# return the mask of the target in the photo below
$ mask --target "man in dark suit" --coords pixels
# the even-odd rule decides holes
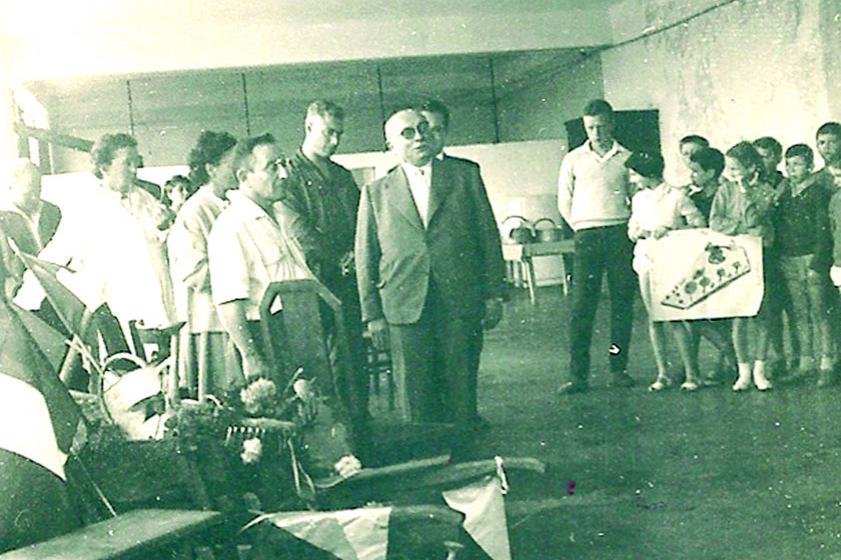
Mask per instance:
[[[61,219],[61,213],[58,207],[41,199],[41,174],[36,165],[27,159],[20,159],[14,165],[12,182],[7,192],[8,196],[0,210],[0,255],[2,255],[2,276],[4,284],[4,297],[11,300],[21,284],[25,267],[21,260],[14,254],[10,241],[22,252],[37,256],[54,235]]]
[[[454,157],[444,152],[446,146],[449,129],[450,115],[448,108],[442,103],[433,99],[429,99],[420,108],[422,116],[430,123],[430,142],[438,160],[450,160],[463,162],[472,165],[478,165],[470,160]],[[469,338],[473,343],[470,348],[469,404],[473,416],[476,420],[476,428],[484,429],[489,427],[487,421],[478,414],[477,406],[478,398],[478,376],[481,352],[483,345],[483,331],[481,327]]]
[[[492,328],[501,320],[504,268],[498,231],[477,164],[468,161],[448,158],[438,161],[428,122],[416,109],[402,109],[391,116],[384,127],[388,146],[401,162],[384,177],[363,188],[358,217],[355,251],[362,315],[376,344],[384,346],[389,338],[403,415],[410,421],[453,422],[463,429],[472,428],[477,420],[471,389],[472,357],[476,334],[484,328]]]

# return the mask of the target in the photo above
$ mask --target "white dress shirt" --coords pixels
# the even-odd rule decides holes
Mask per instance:
[[[417,167],[405,162],[401,164],[407,177],[412,196],[424,226],[428,224],[428,211],[431,186],[431,177],[432,167],[431,162],[421,167]]]

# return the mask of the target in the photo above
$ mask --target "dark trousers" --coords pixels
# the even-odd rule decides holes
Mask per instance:
[[[478,313],[474,316],[466,317],[450,313],[440,301],[431,285],[420,321],[407,325],[389,325],[392,358],[400,412],[406,420],[416,422],[454,423],[465,426],[474,419],[477,413],[477,372],[482,339],[481,318]]]
[[[356,284],[352,279],[343,279],[339,282],[334,282],[327,287],[340,301],[342,305],[343,328],[347,344],[346,368],[342,370],[340,362],[342,358],[337,337],[337,330],[332,312],[322,305],[322,316],[327,336],[327,344],[331,366],[335,372],[344,371],[350,376],[346,379],[338,379],[338,388],[341,397],[350,408],[349,412],[353,417],[362,421],[367,421],[369,414],[369,377],[366,360],[366,352],[363,337],[364,327],[361,318],[361,311]]]
[[[574,271],[572,293],[572,308],[570,320],[570,375],[573,382],[586,382],[589,373],[591,341],[595,315],[601,293],[602,277],[606,271],[610,303],[610,342],[609,355],[610,371],[616,374],[626,370],[633,317],[633,305],[635,289],[635,280],[631,265],[632,259],[632,245],[627,236],[627,227],[623,225],[584,229],[575,233]]]

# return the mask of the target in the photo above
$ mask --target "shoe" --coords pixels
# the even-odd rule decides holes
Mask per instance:
[[[583,393],[588,391],[590,386],[585,382],[570,381],[562,384],[557,390],[556,393],[559,395],[570,395]]]
[[[696,391],[699,387],[699,385],[694,381],[686,381],[679,387],[684,391],[691,392]]]
[[[739,377],[732,387],[732,390],[737,392],[746,390],[750,388],[751,384],[751,378],[748,374],[748,376],[739,376]]]
[[[615,374],[611,383],[611,387],[625,388],[632,387],[636,384],[634,380],[625,372],[620,372],[622,373]]]
[[[832,371],[828,369],[822,369],[819,373],[817,384],[818,387],[828,387],[833,384]]]
[[[760,372],[754,369],[753,376],[753,380],[754,384],[759,391],[766,391],[772,389],[773,387],[772,383],[765,377],[764,372]]]
[[[649,391],[658,392],[668,387],[672,384],[671,380],[667,377],[659,377],[648,387]]]

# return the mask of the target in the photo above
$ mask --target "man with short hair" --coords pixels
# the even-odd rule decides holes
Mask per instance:
[[[501,319],[504,270],[499,235],[478,166],[454,158],[435,159],[436,147],[430,139],[430,124],[416,109],[402,109],[393,114],[384,125],[388,146],[401,162],[386,175],[363,188],[356,237],[356,264],[363,318],[377,345],[383,348],[389,337],[402,412],[408,420],[426,422],[453,422],[463,431],[476,427],[477,420],[471,387],[473,338],[482,327],[491,328]]]
[[[241,140],[235,149],[234,169],[239,189],[226,193],[231,203],[219,216],[212,227],[208,242],[208,252],[212,297],[221,322],[240,354],[246,378],[267,376],[272,370],[259,338],[259,305],[269,283],[278,281],[311,278],[302,250],[296,241],[286,234],[272,206],[281,198],[287,175],[275,140],[269,133]]]
[[[568,394],[583,392],[589,388],[590,348],[595,315],[601,291],[602,277],[606,272],[610,299],[610,333],[609,360],[613,386],[630,387],[635,383],[626,371],[632,324],[632,303],[634,299],[635,283],[631,267],[632,246],[627,234],[627,223],[630,215],[628,173],[624,164],[631,152],[616,142],[613,135],[613,109],[607,101],[598,98],[585,106],[583,121],[588,140],[565,156],[560,167],[558,205],[560,213],[574,231],[575,252],[572,301],[570,320],[570,350],[569,381],[560,386],[559,393]]]
[[[61,217],[61,212],[58,207],[41,199],[41,173],[35,164],[28,159],[22,158],[15,162],[13,168],[12,181],[8,189],[8,194],[0,211],[0,253],[2,260],[3,296],[11,299],[22,283],[25,266],[13,253],[10,241],[22,252],[36,257],[56,233]]]
[[[356,217],[359,201],[359,190],[349,170],[331,160],[339,146],[344,130],[344,110],[337,104],[324,100],[315,100],[308,106],[305,119],[305,137],[300,148],[288,163],[288,178],[282,202],[276,208],[282,214],[290,236],[297,240],[303,249],[308,263],[316,276],[342,303],[343,319],[349,347],[349,383],[341,389],[347,393],[352,411],[357,417],[357,426],[368,419],[368,378],[361,317],[353,258]],[[334,369],[338,369],[339,349],[335,328],[328,313],[325,317],[331,364]]]

